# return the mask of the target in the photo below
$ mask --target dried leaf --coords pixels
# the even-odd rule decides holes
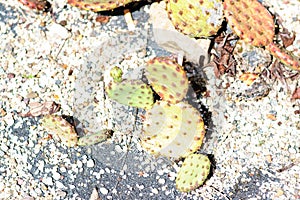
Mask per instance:
[[[292,100],[300,99],[300,87],[296,88],[292,95]]]
[[[98,192],[96,188],[94,188],[90,197],[89,200],[101,200],[101,199],[98,194]]]
[[[243,82],[248,86],[252,85],[252,84],[259,76],[259,75],[254,73],[246,72],[247,73],[242,73],[244,74],[240,75],[239,79]]]
[[[30,102],[29,105],[30,111],[24,114],[25,113],[19,113],[20,116],[25,117],[36,117],[38,116],[52,114],[60,110],[60,106],[61,105],[54,102],[48,101],[43,103],[35,102]]]

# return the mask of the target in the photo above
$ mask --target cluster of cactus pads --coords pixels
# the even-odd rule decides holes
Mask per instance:
[[[201,155],[192,154],[201,147],[205,133],[204,123],[198,110],[183,100],[187,93],[188,89],[188,79],[186,73],[181,65],[177,64],[173,59],[166,57],[156,57],[149,61],[145,69],[145,75],[154,90],[162,99],[153,104],[153,94],[148,91],[152,89],[140,80],[121,80],[122,73],[119,68],[115,67],[111,69],[110,74],[114,81],[110,82],[106,90],[108,96],[122,104],[138,107],[146,109],[145,118],[143,124],[143,132],[140,144],[149,153],[156,156],[164,156],[175,159],[184,158],[188,157],[184,162],[181,174],[187,170],[192,169],[191,173],[185,175],[179,175],[176,184],[179,190],[185,192],[189,191],[201,185],[208,174],[206,170],[209,169],[207,160]],[[191,160],[196,162],[195,168],[189,168]]]
[[[223,19],[222,2],[221,0],[200,0],[202,1],[196,0],[168,0],[167,5],[167,10],[170,18],[175,28],[179,30],[183,33],[191,36],[192,37],[207,37],[216,34],[220,28],[222,24]]]
[[[241,1],[231,0],[224,0],[224,14],[228,22],[231,27],[240,38],[246,42],[254,46],[261,47],[265,46],[269,50],[271,54],[279,60],[288,67],[294,70],[300,70],[300,60],[282,49],[278,48],[273,42],[274,34],[275,27],[272,15],[268,11],[261,3],[256,0],[245,0]]]
[[[103,11],[112,10],[116,8],[127,4],[134,1],[139,1],[137,0],[68,0],[68,3],[73,6],[77,7],[81,9],[94,11],[95,12]]]
[[[42,119],[42,123],[41,125],[48,131],[53,134],[54,134],[54,137],[58,139],[64,145],[68,147],[73,147],[78,145],[80,146],[84,146],[91,145],[105,141],[108,137],[108,133],[107,135],[108,130],[103,130],[96,133],[90,134],[88,134],[84,136],[79,138],[75,130],[74,126],[73,126],[66,120],[61,116],[55,115],[45,115]]]

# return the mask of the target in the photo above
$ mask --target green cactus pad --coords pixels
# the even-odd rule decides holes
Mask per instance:
[[[153,97],[153,93],[150,87],[141,81],[139,80],[125,80],[119,83],[110,82],[107,88],[106,89],[107,95],[112,99],[122,104],[126,105],[140,108],[149,109],[152,107],[154,101]]]
[[[256,0],[245,0],[241,1],[231,0],[224,0],[224,14],[228,21],[228,23],[235,32],[241,39],[250,44],[254,46],[265,46],[273,41],[275,25],[274,24],[272,15],[265,9],[263,5]]]
[[[165,57],[158,57],[149,61],[147,65],[145,74],[151,85],[156,93],[160,96],[162,100],[167,101],[171,103],[177,103],[181,101],[185,97],[188,90],[188,79],[184,70],[182,66],[178,65],[175,61],[169,58]]]
[[[87,146],[96,144],[104,141],[108,138],[108,133],[107,135],[108,130],[104,129],[105,130],[102,130],[96,133],[90,134],[88,134],[84,136],[79,138],[78,143],[79,146]]]
[[[206,155],[198,154],[192,154],[187,157],[186,158],[183,163],[182,166],[177,174],[176,183],[176,187],[179,191],[184,192],[188,192],[197,188],[203,184],[207,178],[209,174],[210,170],[210,166],[211,164],[209,159]]]
[[[129,3],[135,1],[140,1],[138,0],[68,0],[68,4],[80,8],[80,9],[89,10],[96,12],[102,11],[111,10]]]
[[[42,119],[42,123],[41,125],[47,130],[53,134],[60,139],[61,143],[68,147],[73,147],[77,145],[78,139],[77,134],[74,127],[64,119],[63,120],[62,116],[52,115],[45,115]]]
[[[164,101],[158,101],[153,105],[152,109],[148,110],[145,116],[145,120],[143,126],[143,134],[141,138],[141,146],[149,153],[157,156],[161,155],[177,159],[181,157],[185,157],[194,152],[200,148],[205,134],[204,124],[199,112],[189,104],[182,102],[175,104],[170,104]]]
[[[223,19],[222,2],[221,0],[206,0],[202,1],[188,0],[168,0],[167,6],[167,10],[170,18],[172,22],[176,29],[178,29],[183,33],[188,35],[192,37],[207,37],[216,34],[222,24]]]
[[[110,71],[110,75],[116,83],[121,82],[122,80],[123,71],[118,67],[117,66],[113,67]]]

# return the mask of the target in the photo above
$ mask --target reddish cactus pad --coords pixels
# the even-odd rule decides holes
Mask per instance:
[[[275,25],[274,24],[272,15],[268,11],[268,10],[263,7],[261,3],[256,0],[224,0],[224,14],[228,21],[228,23],[239,37],[246,42],[254,46],[265,46],[273,41]]]
[[[50,3],[46,0],[19,0],[19,2],[20,2],[28,7],[32,9],[35,9],[41,11],[46,11],[51,7]]]
[[[148,62],[146,69],[146,76],[154,90],[161,98],[162,100],[167,101],[171,103],[177,103],[181,101],[185,97],[188,90],[188,80],[185,72],[182,67],[173,60],[169,58],[163,57],[156,57]]]
[[[143,129],[143,135],[141,139],[141,144],[144,149],[151,154],[157,155],[161,155],[177,159],[181,157],[185,157],[194,152],[200,148],[205,134],[204,124],[199,112],[189,104],[182,102],[175,104],[170,104],[164,101],[158,101],[153,105],[152,109],[148,110],[146,114]]]
[[[139,1],[137,0],[68,0],[68,3],[73,6],[77,7],[81,9],[94,11],[95,12],[111,10],[124,5],[131,2],[135,1]]]
[[[273,40],[275,33],[274,31],[275,27],[272,15],[268,11],[263,5],[256,0],[225,0],[223,4],[224,4],[224,14],[228,21],[228,23],[238,36],[243,40],[251,45],[260,47],[265,46],[271,53],[275,57],[288,67],[294,70],[300,70],[300,63],[299,59],[285,51],[276,46],[273,42]]]

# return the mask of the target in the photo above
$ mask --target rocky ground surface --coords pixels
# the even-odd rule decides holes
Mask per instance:
[[[199,152],[208,154],[213,163],[213,169],[209,178],[203,186],[189,193],[180,193],[175,187],[176,172],[181,164],[164,158],[155,158],[144,152],[138,143],[141,132],[141,116],[145,111],[121,105],[107,98],[103,89],[109,80],[109,70],[113,65],[122,68],[127,78],[141,78],[146,61],[153,57],[183,52],[192,60],[203,54],[203,60],[208,61],[205,51],[209,44],[206,39],[200,42],[186,40],[197,47],[200,43],[202,50],[195,54],[187,48],[170,44],[172,37],[159,31],[161,41],[168,52],[154,41],[157,27],[164,28],[151,23],[160,18],[152,14],[158,10],[146,3],[130,5],[136,29],[128,27],[121,10],[103,13],[110,16],[109,21],[95,13],[80,10],[67,5],[65,1],[50,0],[54,13],[38,13],[23,6],[17,1],[8,1],[0,0],[0,93],[0,199],[89,199],[94,189],[101,199],[290,199],[300,199],[300,189],[300,115],[299,100],[291,100],[291,94],[299,84],[299,79],[283,81],[258,79],[254,87],[250,87],[239,80],[238,76],[222,76],[217,80],[211,65],[203,66],[204,61],[192,66],[197,68],[209,95],[199,97],[197,104],[203,115],[207,128],[207,134],[203,145]],[[49,102],[60,104],[61,108],[56,114],[70,116],[76,119],[78,135],[105,129],[114,130],[112,137],[106,142],[92,146],[68,148],[52,137],[40,124],[40,117],[24,117],[20,114],[30,111],[29,102]],[[289,49],[300,57],[300,1],[263,1],[271,12],[276,14],[288,30],[296,33],[296,39]],[[254,50],[260,53],[245,58],[240,57],[243,64],[236,74],[241,73],[254,56],[258,56],[255,60],[268,62],[271,57],[263,50]],[[161,17],[161,24],[166,24]]]

